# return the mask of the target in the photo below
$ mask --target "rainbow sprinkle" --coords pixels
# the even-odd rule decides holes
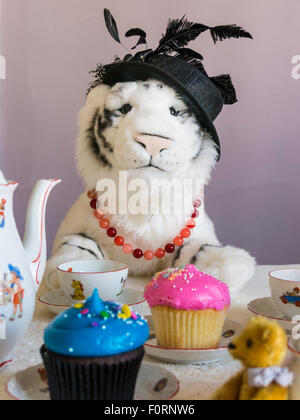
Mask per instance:
[[[73,307],[76,309],[82,309],[84,306],[84,304],[80,303],[76,303],[78,304],[74,304]]]
[[[174,281],[177,276],[180,276],[185,269],[184,268],[180,268],[182,269],[177,270],[174,272],[169,276],[169,280],[170,282]]]
[[[106,311],[101,311],[100,314],[101,317],[105,319],[108,319],[109,317],[109,313]]]
[[[120,313],[119,312],[118,317],[124,320],[126,320],[132,316],[132,313],[128,305],[124,305],[122,308],[122,313]]]
[[[85,309],[80,312],[82,315],[86,315],[89,314],[89,309],[85,308],[87,309]]]

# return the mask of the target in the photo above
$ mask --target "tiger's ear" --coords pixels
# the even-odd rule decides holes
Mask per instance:
[[[109,86],[104,84],[100,84],[91,90],[88,95],[86,99],[86,105],[89,106],[98,106],[102,104],[105,100],[110,90]]]
[[[223,75],[212,77],[209,79],[213,82],[220,92],[222,96],[224,104],[230,105],[236,103],[237,101],[236,91],[232,82],[230,75],[226,74],[228,75],[223,74]]]

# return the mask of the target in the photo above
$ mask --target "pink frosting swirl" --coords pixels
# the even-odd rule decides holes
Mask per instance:
[[[152,280],[147,286],[145,292],[145,297],[150,307],[157,306],[168,306],[176,309],[191,310],[198,310],[213,309],[219,311],[230,306],[231,300],[228,286],[224,283],[207,274],[201,272],[193,265],[189,265],[176,269],[167,269],[156,274]]]

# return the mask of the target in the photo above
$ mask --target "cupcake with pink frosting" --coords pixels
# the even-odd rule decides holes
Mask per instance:
[[[170,268],[156,274],[152,280],[147,286],[145,292],[145,297],[151,309],[156,334],[159,345],[163,347],[181,349],[193,349],[214,348],[219,345],[224,324],[231,301],[228,286],[224,283],[207,274],[200,272],[193,264],[178,268]]]

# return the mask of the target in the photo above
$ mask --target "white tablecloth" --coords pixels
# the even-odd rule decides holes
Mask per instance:
[[[180,382],[180,391],[174,399],[191,400],[205,400],[209,399],[217,388],[233,375],[241,369],[239,362],[235,361],[227,361],[225,362],[207,365],[193,366],[162,364],[176,375]],[[0,400],[9,400],[11,399],[6,392],[6,383],[10,376],[19,371],[41,363],[41,359],[39,354],[39,350],[43,342],[43,332],[48,323],[53,319],[53,315],[43,308],[41,304],[37,303],[36,313],[30,328],[25,337],[16,350],[14,356],[14,362],[0,373]],[[247,305],[252,299],[270,296],[268,277],[268,272],[274,269],[281,268],[281,266],[258,266],[254,278],[241,290],[233,298],[234,302],[230,311],[229,318],[245,324],[251,315],[247,309]],[[146,279],[129,279],[129,287],[134,287],[142,290],[146,283]],[[146,315],[150,313],[147,304],[141,304],[138,309],[141,314]],[[160,363],[151,359],[146,356],[147,361],[153,363]],[[43,291],[41,290],[38,295]]]

